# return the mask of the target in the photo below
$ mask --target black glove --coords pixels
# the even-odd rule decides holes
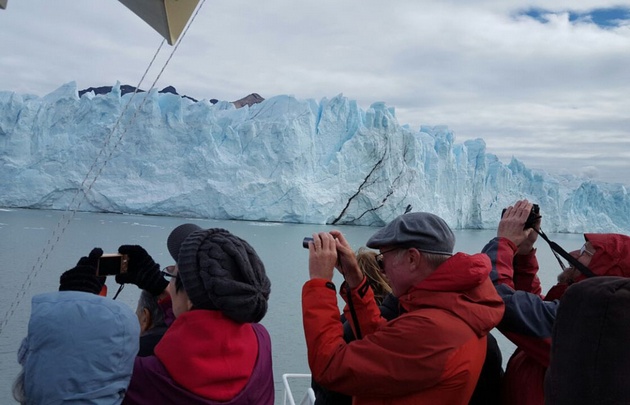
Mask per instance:
[[[95,294],[99,294],[105,282],[105,277],[100,277],[96,276],[98,261],[104,252],[99,248],[94,248],[90,253],[88,257],[82,257],[75,267],[63,273],[60,277],[59,291],[81,291]]]
[[[155,263],[152,258],[145,249],[138,245],[123,245],[119,247],[118,252],[128,256],[128,264],[127,273],[123,273],[116,275],[116,282],[120,284],[128,283],[133,284],[155,296],[159,295],[166,289],[168,282],[161,274],[159,264]]]
[[[96,247],[90,252],[89,256],[85,256],[81,257],[77,263],[77,266],[93,266],[96,270],[98,266],[98,262],[100,258],[103,254],[103,250],[100,248]]]

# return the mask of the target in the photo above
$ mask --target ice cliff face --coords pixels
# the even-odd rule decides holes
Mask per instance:
[[[384,225],[411,205],[413,211],[428,211],[440,215],[454,228],[495,228],[502,208],[523,197],[540,204],[545,231],[630,233],[630,199],[623,185],[606,184],[532,171],[516,159],[505,165],[487,151],[483,139],[456,143],[454,134],[445,127],[423,127],[418,131],[398,123],[393,109],[379,102],[364,111],[343,95],[317,102],[280,95],[238,110],[231,102],[192,101],[173,94],[148,93],[121,96],[119,84],[107,95],[85,94],[79,99],[75,83],[69,83],[43,98],[0,91],[0,206],[82,210],[229,219],[328,224]]]

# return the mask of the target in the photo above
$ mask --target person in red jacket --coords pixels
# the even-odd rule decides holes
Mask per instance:
[[[381,250],[377,259],[382,270],[390,280],[393,294],[398,297],[403,314],[389,322],[382,318],[371,289],[359,267],[352,249],[340,231],[324,232],[313,235],[313,241],[309,243],[309,281],[305,283],[302,293],[303,322],[308,352],[308,360],[314,379],[329,389],[353,396],[353,404],[467,404],[476,385],[486,355],[486,335],[502,318],[504,307],[489,278],[490,262],[486,255],[453,254],[455,238],[447,223],[431,213],[404,213],[372,236],[367,243],[368,247]],[[332,279],[335,266],[344,276],[343,295],[347,302],[344,314],[351,321],[357,340],[347,343],[343,340],[343,328],[339,321],[336,291]]]
[[[630,237],[625,235],[589,233],[584,234],[585,243],[580,249],[570,252],[571,256],[587,268],[581,271],[572,265],[564,269],[558,277],[558,283],[543,296],[538,274],[539,268],[534,247],[542,219],[536,221],[533,228],[523,229],[533,205],[526,200],[522,200],[507,208],[497,230],[497,237],[491,240],[482,250],[491,258],[492,266],[491,278],[499,294],[505,302],[505,316],[497,328],[518,347],[507,364],[503,389],[503,403],[511,405],[541,405],[545,404],[544,391],[544,380],[550,358],[552,332],[561,298],[569,286],[588,277],[581,272],[592,272],[596,276],[611,276],[630,277]]]

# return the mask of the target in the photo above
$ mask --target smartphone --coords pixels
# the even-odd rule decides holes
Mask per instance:
[[[118,274],[125,273],[127,272],[128,262],[128,257],[129,256],[117,253],[112,254],[103,254],[99,259],[97,269],[97,276],[114,276]]]

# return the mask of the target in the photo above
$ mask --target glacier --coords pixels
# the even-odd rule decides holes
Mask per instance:
[[[109,94],[99,95],[89,91],[79,97],[76,82],[67,83],[44,97],[0,91],[0,207],[51,209],[297,223],[381,226],[406,210],[434,212],[456,229],[496,229],[502,208],[524,197],[540,205],[545,232],[609,232],[630,233],[630,200],[625,186],[529,169],[516,158],[505,164],[487,150],[483,138],[457,143],[453,132],[445,126],[424,126],[415,130],[398,122],[394,108],[377,101],[365,110],[341,94],[331,98],[300,100],[288,95],[275,96],[256,104],[239,108],[227,101],[193,100],[169,93],[122,94],[118,82]]]

